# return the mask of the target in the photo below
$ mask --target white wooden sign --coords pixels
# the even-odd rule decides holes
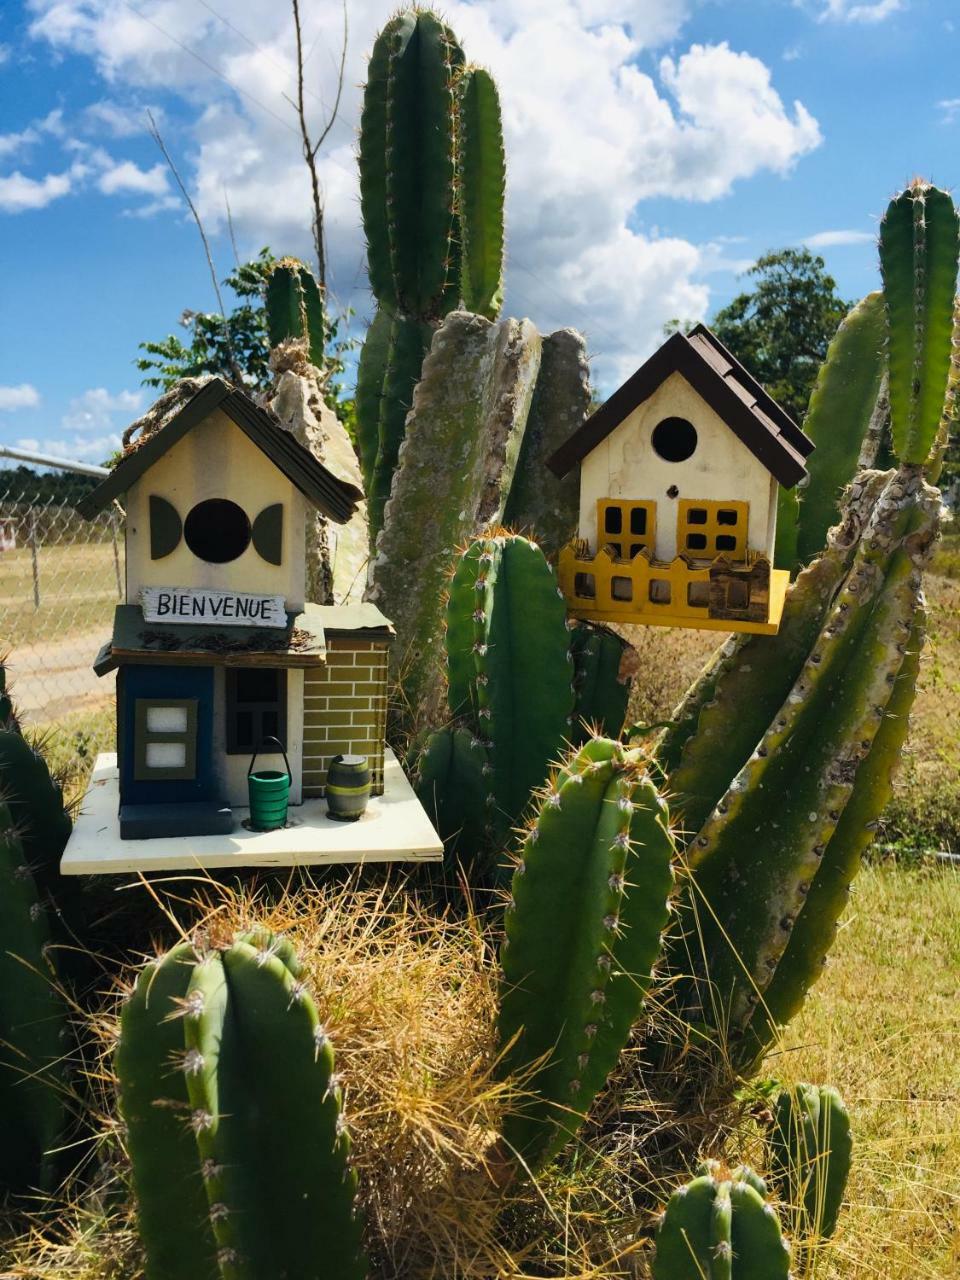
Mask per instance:
[[[145,587],[139,592],[145,622],[250,627],[286,627],[287,617],[283,596],[245,593],[235,591],[190,587]]]

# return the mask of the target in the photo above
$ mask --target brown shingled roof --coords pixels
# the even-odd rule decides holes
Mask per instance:
[[[102,482],[77,504],[81,515],[90,519],[116,496],[127,491],[144,472],[190,430],[216,410],[222,410],[323,514],[338,523],[347,523],[364,495],[355,485],[338,478],[247,395],[218,378],[213,378],[202,387],[166,424],[125,456]]]
[[[700,324],[687,335],[675,332],[547,461],[554,474],[562,478],[613,431],[674,372],[679,372],[783,487],[791,488],[806,476],[805,458],[814,450],[813,442],[706,327]]]

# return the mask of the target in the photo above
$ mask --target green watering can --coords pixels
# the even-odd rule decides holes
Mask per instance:
[[[283,828],[286,822],[291,780],[291,772],[285,748],[278,738],[269,736],[262,739],[252,758],[248,769],[249,817],[250,829],[257,831],[268,831]],[[254,765],[258,754],[271,742],[275,743],[283,757],[286,768],[286,773],[275,770],[261,770],[254,773]]]

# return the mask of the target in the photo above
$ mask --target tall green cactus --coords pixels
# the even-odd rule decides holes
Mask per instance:
[[[74,908],[77,898],[77,887],[64,882],[59,869],[60,860],[72,829],[71,821],[65,809],[62,789],[58,781],[52,777],[44,758],[18,731],[0,729],[0,794],[8,807],[22,847],[24,860],[36,882],[40,900],[56,903],[58,917],[68,929],[78,924]]]
[[[449,586],[446,619],[447,696],[452,723],[431,735],[417,765],[417,792],[434,817],[449,854],[467,860],[479,853],[498,854],[510,828],[522,820],[533,793],[542,786],[567,742],[584,742],[593,730],[616,738],[622,730],[630,688],[630,676],[622,671],[627,643],[606,628],[581,623],[569,630],[555,575],[538,545],[519,535],[506,533],[474,540],[459,557]]]
[[[503,217],[506,172],[499,99],[495,83],[488,72],[478,67],[468,67],[460,79],[459,90],[460,140],[458,162],[461,243],[461,293],[465,309],[492,320],[499,314],[503,299],[504,228]]]
[[[829,1238],[835,1231],[851,1166],[852,1141],[849,1116],[837,1089],[801,1083],[781,1092],[775,1104],[773,1125],[768,1135],[773,1184],[780,1197],[796,1214],[796,1233],[804,1243]]]
[[[457,284],[453,269],[458,236],[456,198],[457,131],[456,126],[456,79],[465,57],[454,33],[430,9],[404,10],[388,22],[375,41],[369,62],[360,127],[359,163],[361,210],[368,243],[368,267],[371,286],[380,303],[392,310],[422,320],[437,320],[450,309],[450,289]]]
[[[295,258],[283,258],[276,263],[267,282],[265,293],[265,307],[269,342],[271,349],[290,339],[300,339],[306,342],[310,362],[320,370],[324,362],[324,316],[323,299],[318,283],[309,268]]]
[[[430,10],[407,8],[392,18],[378,35],[369,62],[360,129],[359,163],[361,208],[368,249],[368,275],[379,308],[359,358],[357,406],[359,448],[369,500],[372,538],[380,531],[414,390],[433,329],[465,297],[469,306],[493,319],[502,299],[504,159],[496,85],[485,71],[464,68],[464,54],[453,32]]]
[[[809,976],[809,955],[786,952],[792,931],[803,911],[846,807],[864,786],[872,786],[872,769],[859,776],[882,724],[906,653],[919,598],[919,566],[935,530],[940,499],[913,473],[894,473],[881,496],[855,560],[783,706],[687,850],[692,882],[689,904],[696,921],[686,938],[690,960],[704,978],[698,1000],[710,1022],[724,1029],[734,1065],[747,1066],[777,1029],[764,1005],[764,993],[779,972],[782,981],[795,963]]]
[[[37,1188],[49,1190],[55,1171],[55,1152],[66,1121],[64,1066],[66,1007],[55,986],[56,976],[50,957],[51,932],[47,912],[38,891],[12,805],[5,802],[0,788],[0,1132],[0,1193],[26,1193]]]
[[[889,328],[888,366],[891,421],[894,448],[902,464],[921,465],[927,460],[941,421],[952,359],[953,319],[960,237],[960,221],[950,195],[918,178],[891,202],[880,226],[880,259]]]
[[[856,473],[863,443],[869,429],[884,378],[887,325],[883,292],[877,291],[867,295],[844,319],[830,345],[811,396],[803,428],[817,446],[807,462],[809,478],[800,495],[796,553],[800,565],[807,563],[824,549],[828,529],[838,521],[842,491]]]
[[[356,1177],[351,1173],[332,1049],[290,950],[263,930],[219,950],[200,953],[184,943],[144,970],[123,1012],[116,1068],[150,1280],[254,1280],[277,1275],[312,1280],[319,1274],[358,1279],[365,1273],[354,1201]]]
[[[506,1116],[503,1132],[506,1147],[532,1171],[546,1163],[581,1124],[584,1114],[611,1071],[639,1015],[668,914],[673,844],[666,808],[638,752],[630,752],[612,740],[596,738],[567,758],[544,793],[535,819],[521,847],[512,882],[512,900],[505,917],[506,938],[501,951],[503,978],[498,1028],[502,1048],[501,1073],[519,1075],[531,1097]]]
[[[669,1201],[657,1232],[655,1257],[652,1272],[653,1280],[788,1280],[790,1272],[790,1248],[782,1233],[776,1214],[765,1198],[764,1183],[746,1166],[726,1178],[712,1161],[697,1177],[674,1193]]]
[[[581,622],[574,625],[570,633],[570,650],[574,665],[574,686],[575,698],[573,740],[583,742],[593,731],[603,736],[618,738],[623,727],[630,695],[631,677],[623,668],[626,655],[631,652],[629,644],[609,628],[597,625],[588,625]]]

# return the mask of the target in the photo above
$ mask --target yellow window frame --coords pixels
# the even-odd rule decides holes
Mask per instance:
[[[617,499],[606,498],[597,500],[597,515],[598,549],[605,546],[613,548],[616,559],[630,561],[641,549],[654,550],[656,531],[656,502],[647,500]],[[612,509],[620,512],[621,533],[607,532],[607,512]],[[631,533],[634,511],[642,511],[645,515],[643,534]]]
[[[721,556],[733,561],[747,560],[747,547],[749,512],[749,503],[741,501],[716,501],[684,499],[679,502],[677,522],[677,548],[679,554],[690,558],[713,560]]]

